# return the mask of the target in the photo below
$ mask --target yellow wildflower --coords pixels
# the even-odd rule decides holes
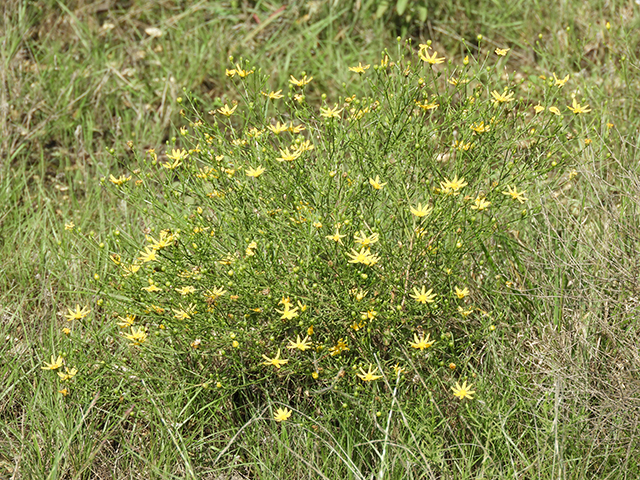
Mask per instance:
[[[289,419],[292,413],[292,411],[285,407],[284,409],[280,408],[277,409],[275,414],[273,419],[277,422],[281,422],[285,421]]]
[[[588,104],[583,106],[577,103],[576,99],[574,97],[573,101],[572,106],[567,106],[567,108],[573,112],[575,114],[587,113],[591,111]]]
[[[256,178],[265,172],[265,168],[261,167],[263,166],[259,166],[254,169],[253,167],[249,167],[245,172],[247,176],[251,177]]]
[[[518,202],[523,203],[527,200],[524,196],[526,192],[524,191],[518,192],[516,187],[507,186],[507,191],[505,191],[501,192],[505,195],[511,196],[512,200],[517,200]]]
[[[462,386],[457,382],[456,383],[455,387],[450,387],[453,391],[454,396],[458,397],[461,400],[465,398],[473,399],[473,394],[475,394],[475,391],[472,391],[473,384],[467,385],[467,382],[465,381]]]
[[[413,298],[419,303],[425,304],[428,303],[434,303],[434,300],[437,295],[432,293],[433,289],[426,290],[426,289],[423,285],[419,291],[416,287],[412,288],[414,293],[409,295]]]
[[[63,357],[58,355],[56,359],[56,355],[51,355],[51,360],[49,364],[45,362],[45,366],[41,367],[41,369],[46,370],[55,370],[63,366],[64,361]]]
[[[308,79],[306,75],[299,80],[298,80],[290,74],[290,78],[289,82],[293,85],[300,87],[304,87],[312,81],[313,77],[309,77]]]
[[[341,113],[343,109],[338,109],[338,105],[335,105],[334,108],[329,108],[331,107],[325,108],[320,107],[321,116],[327,118],[340,118],[340,113]]]
[[[361,366],[360,371],[362,373],[358,373],[357,376],[362,380],[366,382],[372,381],[377,379],[382,378],[382,375],[375,375],[376,371],[377,373],[378,368],[373,369],[372,365],[369,365],[368,371],[366,373],[362,367]]]
[[[426,338],[422,335],[418,336],[415,332],[413,338],[414,341],[409,343],[412,348],[423,350],[428,348],[432,346],[435,342],[435,340],[430,340],[430,335],[428,332]]]
[[[432,210],[432,208],[425,204],[423,207],[421,203],[418,203],[417,207],[413,208],[415,207],[410,206],[410,210],[412,214],[420,218],[426,216],[430,214]]]
[[[232,107],[230,107],[226,104],[221,108],[217,109],[217,112],[227,117],[229,117],[234,113],[237,108],[237,104]]]
[[[373,188],[377,190],[381,190],[387,183],[388,182],[383,183],[382,184],[378,175],[376,175],[375,179],[371,178],[369,178],[369,182]]]
[[[360,74],[364,74],[366,70],[371,66],[369,65],[362,65],[362,63],[360,61],[359,64],[357,66],[353,67],[349,67],[349,70],[356,73]]]
[[[265,360],[262,364],[266,366],[272,365],[277,368],[275,369],[280,369],[282,365],[286,364],[290,360],[286,359],[281,359],[280,356],[281,352],[278,348],[277,355],[273,358],[269,358],[265,355],[263,353],[262,358],[266,359]]]
[[[76,304],[75,310],[68,308],[69,313],[64,316],[69,321],[76,320],[80,320],[86,317],[91,311],[88,306],[82,307],[82,310],[78,304]]]
[[[290,340],[288,345],[287,348],[290,349],[297,349],[301,351],[304,351],[312,347],[309,340],[309,336],[305,336],[305,338],[301,340],[299,335],[297,335],[296,340],[295,342],[291,340]]]
[[[282,90],[277,90],[279,91],[272,91],[268,93],[261,91],[261,94],[273,100],[282,98],[285,96],[281,94]]]

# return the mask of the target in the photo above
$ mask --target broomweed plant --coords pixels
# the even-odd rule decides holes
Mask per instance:
[[[137,165],[127,172],[108,172],[103,188],[115,191],[127,208],[140,208],[140,223],[117,229],[103,243],[108,249],[100,282],[98,310],[112,319],[112,332],[136,356],[147,359],[173,352],[209,384],[230,395],[245,388],[276,392],[341,390],[379,394],[383,376],[409,378],[426,371],[440,373],[447,399],[472,397],[464,382],[475,373],[474,359],[499,321],[508,321],[509,313],[535,308],[524,297],[534,286],[519,269],[519,253],[526,247],[519,236],[561,176],[567,135],[575,136],[588,122],[587,98],[570,101],[570,82],[561,90],[550,82],[521,81],[490,68],[501,57],[467,58],[458,66],[422,48],[392,60],[386,51],[381,62],[370,69],[355,67],[353,82],[362,82],[368,93],[359,97],[347,91],[340,98],[323,98],[322,106],[308,103],[306,96],[314,87],[314,78],[306,72],[292,72],[289,85],[272,85],[259,68],[240,61],[227,74],[231,101],[216,109],[185,94],[179,101],[186,124],[179,137],[169,141],[165,152],[150,150],[136,154]],[[71,322],[82,318],[88,311],[77,306],[66,316]],[[482,398],[482,378],[475,378],[476,398]],[[53,358],[47,370],[63,365]],[[280,411],[275,420],[289,418]]]

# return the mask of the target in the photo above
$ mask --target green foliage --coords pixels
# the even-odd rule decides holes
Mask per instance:
[[[287,95],[269,92],[269,79],[240,61],[229,73],[241,102],[209,111],[207,106],[181,98],[189,124],[163,156],[149,150],[134,171],[112,174],[106,182],[129,208],[143,207],[140,225],[111,237],[111,266],[101,285],[117,331],[116,316],[130,341],[145,349],[168,348],[206,364],[202,373],[231,391],[248,386],[272,390],[288,384],[320,389],[346,374],[351,385],[407,367],[409,358],[413,375],[434,368],[464,367],[489,336],[494,307],[503,295],[517,295],[536,286],[522,277],[518,232],[526,228],[532,213],[527,205],[541,201],[531,185],[543,190],[555,184],[567,124],[557,115],[534,112],[530,88],[541,91],[543,104],[556,101],[559,87],[527,85],[510,80],[500,81],[491,74],[494,61],[488,58],[438,72],[415,56],[391,61],[386,53],[381,64],[353,75],[368,91],[362,98],[347,93],[317,109],[304,101],[305,82],[292,78]],[[533,314],[536,308],[524,298],[517,308]]]

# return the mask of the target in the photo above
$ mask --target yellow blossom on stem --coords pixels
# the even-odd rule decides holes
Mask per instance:
[[[428,303],[434,303],[434,300],[437,295],[432,293],[433,289],[426,290],[426,289],[423,285],[419,291],[416,286],[413,289],[414,294],[410,294],[410,297],[415,299],[419,303],[425,304]]]
[[[513,97],[514,93],[512,92],[507,93],[506,89],[501,95],[498,91],[494,90],[491,94],[493,98],[492,103],[496,106],[500,103],[508,103],[513,101],[514,99]]]
[[[331,347],[329,350],[331,356],[335,356],[341,354],[342,352],[350,350],[345,340],[346,339],[340,338],[337,342],[335,346]]]
[[[125,175],[121,175],[120,177],[115,177],[114,175],[110,175],[109,180],[114,184],[119,186],[131,180],[131,176],[126,177]]]
[[[445,176],[444,182],[440,182],[440,186],[443,192],[444,193],[450,195],[458,195],[460,190],[464,187],[468,185],[463,178],[458,179],[457,174],[452,180],[448,180]]]
[[[143,252],[139,252],[142,254],[137,258],[143,263],[145,263],[157,260],[156,252],[157,251],[149,247],[145,247],[145,251]]]
[[[518,192],[516,187],[507,186],[507,191],[503,191],[502,193],[511,197],[513,200],[517,200],[518,202],[523,203],[527,200],[524,196],[526,192],[524,191]]]
[[[558,116],[562,115],[561,114],[560,110],[557,107],[553,106],[551,107],[549,107],[548,110],[552,113]]]
[[[121,328],[129,328],[134,325],[136,316],[132,314],[128,314],[124,317],[118,316],[118,320],[121,320],[116,324]]]
[[[175,288],[175,290],[183,296],[189,295],[194,293],[196,290],[196,288],[192,286],[183,286],[185,287]]]
[[[290,340],[288,345],[287,348],[290,349],[297,349],[301,351],[305,351],[311,347],[309,336],[305,336],[305,338],[301,340],[299,335],[297,335],[296,340],[295,342],[291,340]]]
[[[362,372],[357,374],[358,377],[365,382],[373,381],[383,377],[381,376],[383,375],[375,375],[378,369],[377,366],[374,370],[372,365],[369,365],[368,371],[365,372],[363,368],[361,366],[360,371],[360,372]]]
[[[470,126],[471,129],[477,133],[483,133],[488,132],[491,128],[489,124],[484,125],[486,124],[483,122],[478,123],[480,124],[475,124],[475,123]]]
[[[290,78],[289,82],[293,85],[300,87],[303,87],[310,83],[313,79],[313,77],[309,77],[308,79],[306,75],[299,80],[298,80],[290,74]]]
[[[456,287],[454,288],[454,292],[458,299],[462,299],[469,295],[469,291],[468,288],[458,289],[460,288]]]
[[[245,172],[247,176],[251,177],[256,178],[265,172],[265,168],[261,167],[263,166],[259,166],[254,169],[253,167],[249,167]]]
[[[82,307],[82,310],[77,303],[75,310],[68,308],[68,314],[65,314],[65,318],[69,321],[76,320],[80,320],[86,317],[91,311],[88,306]]]
[[[124,337],[131,341],[132,345],[137,346],[141,345],[142,343],[146,342],[148,336],[144,327],[138,327],[132,326],[130,334],[124,334]]]
[[[241,68],[237,63],[236,65],[235,72],[239,77],[244,78],[253,73],[254,73],[254,70],[245,70]]]
[[[286,364],[290,360],[286,359],[281,359],[280,356],[281,352],[279,348],[276,355],[276,356],[272,358],[270,358],[263,354],[262,357],[266,360],[262,364],[266,366],[272,365],[277,368],[275,369],[280,369],[282,365]]]
[[[427,53],[427,49],[422,49],[418,52],[419,56],[423,61],[432,65],[442,64],[444,62],[445,58],[446,57],[443,57],[437,58],[437,53],[435,50],[434,52],[432,56],[431,56]]]
[[[281,320],[289,320],[299,316],[298,309],[298,307],[293,307],[292,309],[289,305],[285,305],[285,309],[281,311],[276,309],[277,312],[281,314]]]
[[[562,79],[558,79],[556,76],[555,71],[553,74],[554,81],[554,85],[558,87],[559,88],[561,88],[566,84],[570,77],[570,75],[568,74]]]
[[[289,127],[287,126],[286,121],[284,125],[278,121],[277,120],[275,125],[268,125],[267,128],[277,135],[284,132],[288,131]]]
[[[360,244],[364,247],[367,247],[375,243],[379,240],[379,233],[373,233],[369,236],[366,235],[364,231],[360,231],[359,233],[355,234],[354,239],[355,242]]]
[[[474,200],[474,204],[470,207],[471,209],[480,211],[484,210],[489,207],[491,203],[484,198],[482,197],[478,197]]]
[[[58,376],[60,377],[62,381],[68,381],[74,377],[77,373],[78,369],[74,368],[69,369],[68,367],[65,367],[65,372],[57,372]]]
[[[282,90],[277,90],[279,91],[272,91],[268,93],[261,91],[261,94],[273,100],[282,98],[285,96],[281,94]]]
[[[45,366],[42,366],[41,369],[46,370],[54,370],[58,369],[63,366],[64,361],[63,357],[58,355],[56,359],[56,355],[51,355],[51,359],[49,364],[45,362]]]
[[[341,238],[343,238],[347,235],[340,234],[339,229],[340,228],[336,228],[336,230],[335,234],[331,235],[327,235],[325,238],[336,242],[342,244]]]
[[[539,104],[537,105],[535,105],[534,108],[535,114],[541,113],[541,112],[545,110],[545,107]]]
[[[217,112],[227,117],[229,117],[234,113],[237,108],[238,105],[234,105],[233,107],[229,107],[226,103],[222,108],[217,109]]]
[[[327,118],[340,118],[340,113],[344,110],[342,109],[338,109],[338,105],[335,105],[333,109],[329,107],[325,108],[322,107],[320,108],[321,116]]]
[[[355,263],[353,264],[361,263],[365,265],[369,266],[373,265],[378,262],[379,258],[371,253],[369,249],[362,247],[359,252],[352,248],[352,252],[347,254],[350,258],[349,263]]]
[[[418,336],[415,332],[413,338],[414,341],[409,343],[411,347],[416,349],[423,350],[428,348],[432,346],[435,342],[435,340],[430,340],[430,335],[428,332],[426,337],[422,336],[424,335]]]
[[[465,381],[462,386],[457,382],[456,383],[455,387],[451,387],[453,394],[461,400],[465,398],[473,399],[473,394],[475,394],[475,391],[472,391],[473,384],[467,385],[467,382]]]
[[[293,161],[300,157],[301,153],[300,151],[295,149],[289,150],[289,147],[285,147],[284,149],[280,149],[280,157],[276,158],[276,160],[280,162],[289,161]]]
[[[284,409],[280,408],[277,409],[275,414],[273,419],[277,422],[281,422],[285,421],[289,419],[292,413],[292,411],[285,407]]]
[[[576,99],[574,97],[572,104],[572,106],[567,106],[567,108],[573,112],[575,114],[587,113],[591,111],[588,104],[583,106],[577,103]]]
[[[505,56],[510,49],[511,48],[506,48],[502,49],[500,48],[496,48],[495,51],[496,55],[501,56]]]
[[[378,175],[376,175],[375,179],[371,178],[369,178],[369,182],[373,188],[377,190],[381,190],[387,183],[388,182],[382,183]]]
[[[362,65],[362,63],[360,61],[359,64],[357,66],[353,67],[349,67],[349,70],[356,73],[360,74],[364,74],[366,70],[371,66],[369,65]]]
[[[417,207],[410,206],[410,210],[412,214],[420,218],[426,216],[430,214],[432,210],[432,208],[425,204],[423,207],[421,203],[418,203]]]

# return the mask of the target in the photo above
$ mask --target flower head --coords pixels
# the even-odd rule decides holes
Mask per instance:
[[[45,366],[42,366],[41,369],[46,370],[55,370],[63,366],[64,361],[63,357],[59,355],[56,357],[55,355],[51,355],[51,360],[49,364],[45,362]]]
[[[442,190],[445,194],[452,195],[458,195],[460,190],[464,187],[468,185],[463,178],[458,179],[457,174],[452,180],[448,180],[445,176],[444,182],[440,182],[440,186]]]
[[[262,364],[266,366],[272,365],[277,368],[275,369],[280,369],[282,365],[286,364],[290,360],[286,359],[281,359],[280,356],[280,349],[278,349],[276,356],[273,358],[269,358],[265,355],[261,356],[266,360]]]
[[[147,340],[148,336],[143,326],[137,327],[133,326],[135,327],[131,327],[131,334],[124,334],[124,337],[131,341],[133,345],[137,346],[142,344]]]
[[[285,407],[284,409],[280,408],[277,409],[275,414],[273,419],[277,422],[282,422],[288,420],[292,413],[292,411]]]
[[[334,108],[326,107],[328,108],[320,108],[321,115],[322,117],[331,118],[340,118],[340,113],[341,113],[343,109],[338,109],[338,105],[335,105]]]
[[[462,386],[457,382],[456,383],[455,387],[451,387],[453,394],[461,400],[465,398],[473,399],[473,394],[475,394],[475,391],[472,391],[473,384],[467,385],[467,382],[465,381]]]
[[[308,79],[306,75],[299,80],[298,80],[290,74],[290,78],[289,82],[293,85],[300,87],[304,87],[312,81],[313,77],[309,77]]]
[[[514,200],[516,200],[521,203],[523,203],[527,200],[524,196],[526,192],[522,191],[518,192],[516,187],[507,186],[507,191],[503,191],[502,193],[509,196]]]
[[[465,297],[469,295],[469,289],[465,287],[466,288],[461,289],[457,287],[455,287],[454,290],[454,292],[457,298],[460,299],[464,299]]]
[[[368,371],[366,373],[362,367],[360,369],[360,373],[357,374],[358,377],[365,382],[367,382],[382,378],[382,375],[375,375],[378,369],[377,366],[374,370],[372,365],[369,365]]]
[[[65,368],[65,372],[57,372],[58,376],[60,377],[62,381],[67,381],[71,379],[76,375],[78,370],[75,368],[68,369],[70,368],[66,367]]]
[[[263,166],[259,166],[255,168],[251,167],[247,168],[245,172],[247,176],[251,177],[256,178],[265,172],[265,168],[261,167]]]
[[[415,332],[413,337],[414,341],[409,343],[412,348],[423,350],[428,348],[432,346],[435,342],[435,340],[430,340],[430,334],[428,333],[426,337],[422,336],[424,335],[418,336]]]
[[[302,351],[304,351],[312,347],[310,341],[309,336],[305,336],[305,338],[301,340],[299,335],[297,335],[296,340],[295,342],[290,340],[288,345],[287,348],[290,349],[296,349]]]
[[[443,57],[437,58],[437,53],[435,50],[434,52],[432,56],[431,56],[427,53],[427,49],[420,49],[419,54],[419,56],[423,61],[432,65],[440,64],[444,62],[445,58],[446,57]]]
[[[261,91],[261,94],[265,96],[270,99],[279,99],[284,97],[285,96],[281,94],[282,90],[277,90],[279,91],[272,91],[268,93]]]
[[[362,246],[359,252],[352,248],[352,252],[347,254],[350,258],[349,263],[355,263],[353,264],[361,263],[368,266],[371,266],[375,264],[379,261],[379,257],[371,254],[370,250]]]
[[[237,104],[232,107],[230,107],[226,104],[221,108],[217,109],[217,112],[227,117],[229,117],[234,113],[237,108]]]
[[[388,182],[382,183],[378,175],[376,175],[375,179],[371,178],[369,178],[369,182],[373,188],[377,190],[381,190],[387,183]]]
[[[474,204],[470,207],[471,209],[481,211],[486,209],[492,204],[484,198],[482,197],[478,197],[474,200]]]
[[[566,107],[573,112],[575,114],[587,113],[591,111],[588,104],[581,106],[581,105],[577,103],[576,99],[574,98],[572,103],[572,107],[568,106]]]
[[[339,228],[336,228],[336,231],[334,235],[327,235],[325,238],[336,242],[342,244],[342,243],[341,239],[347,236],[339,233]]]
[[[554,85],[558,87],[558,88],[562,88],[570,78],[570,75],[568,74],[562,79],[558,79],[556,76],[555,72],[553,73],[554,81]]]
[[[77,303],[75,310],[68,308],[69,313],[64,316],[69,321],[76,320],[80,320],[86,317],[91,311],[88,306],[82,307],[82,310]]]
[[[432,210],[432,208],[425,204],[423,207],[421,203],[418,203],[417,207],[410,206],[410,210],[412,214],[420,218],[426,216],[430,214]]]
[[[360,74],[364,74],[366,70],[371,66],[369,65],[362,65],[362,63],[360,61],[359,64],[357,66],[353,67],[349,67],[349,70],[356,73]]]
[[[505,56],[510,49],[511,48],[506,48],[502,49],[500,48],[496,48],[495,51],[496,55],[501,56]]]
[[[515,99],[513,98],[514,94],[512,91],[507,93],[506,89],[501,95],[497,90],[493,90],[491,94],[493,98],[492,103],[493,101],[494,106],[496,106],[500,103],[507,103],[511,102]]]
[[[412,288],[414,293],[409,295],[413,298],[419,303],[425,304],[428,303],[434,303],[434,300],[437,295],[432,293],[433,289],[426,290],[426,289],[423,285],[419,291],[416,287]]]
[[[364,231],[360,231],[359,233],[355,234],[354,239],[355,242],[358,243],[364,247],[368,247],[375,243],[379,240],[379,233],[373,233],[369,236],[366,235]]]

